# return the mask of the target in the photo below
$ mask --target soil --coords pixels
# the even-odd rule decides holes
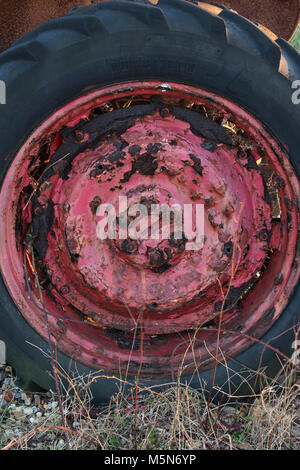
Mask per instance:
[[[62,16],[71,11],[73,7],[81,7],[96,3],[91,0],[18,0],[0,0],[0,53],[12,45],[15,41],[28,32],[33,30],[43,23],[56,18]]]

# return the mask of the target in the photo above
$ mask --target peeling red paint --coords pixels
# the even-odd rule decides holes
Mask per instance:
[[[299,195],[299,186],[284,150],[254,118],[236,105],[211,93],[184,85],[147,82],[117,85],[85,95],[62,108],[39,127],[20,150],[6,177],[0,196],[2,222],[0,231],[1,251],[0,263],[8,288],[24,316],[42,336],[46,335],[43,313],[29,301],[24,284],[22,245],[29,225],[35,230],[32,243],[44,282],[44,298],[53,337],[60,349],[92,367],[118,370],[119,362],[125,366],[131,353],[133,375],[139,364],[139,333],[132,351],[133,332],[137,326],[145,331],[143,376],[166,376],[178,366],[193,334],[195,351],[187,352],[186,361],[192,361],[194,352],[204,368],[210,365],[209,351],[213,351],[216,339],[215,329],[224,296],[224,329],[237,330],[236,334],[222,334],[221,348],[231,355],[246,347],[248,340],[239,336],[238,330],[262,333],[278,318],[299,276],[299,268],[295,263],[298,219],[296,201]],[[205,243],[200,251],[186,251],[169,240],[142,240],[134,241],[96,239],[97,207],[102,203],[111,203],[117,208],[119,195],[126,196],[130,206],[136,203],[201,204],[205,205]],[[120,99],[122,109],[103,114],[92,111]],[[128,109],[122,107],[130,99],[134,102]],[[189,109],[182,108],[183,99]]]

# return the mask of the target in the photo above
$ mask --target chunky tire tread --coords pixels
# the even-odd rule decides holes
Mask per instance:
[[[249,21],[218,3],[211,4],[223,9],[218,16],[211,13],[193,3],[180,0],[160,0],[156,6],[144,0],[130,0],[126,1],[112,0],[94,5],[72,10],[67,16],[46,23],[17,41],[11,48],[0,56],[0,68],[3,63],[21,60],[34,63],[42,59],[47,55],[75,44],[95,35],[103,34],[104,35],[133,30],[147,29],[164,34],[168,31],[186,31],[186,25],[189,25],[189,33],[197,34],[202,37],[213,37],[218,41],[225,42],[265,61],[274,69],[281,72],[282,55],[287,62],[290,81],[299,76],[298,67],[297,52],[283,40],[279,39],[275,42],[270,37]],[[19,63],[18,68],[22,74],[22,68]]]
[[[224,22],[216,16],[188,2],[183,2],[180,0],[160,0],[156,8],[162,8],[164,13],[167,17],[171,29],[177,31],[186,31],[186,25],[189,24],[189,32],[195,34],[200,34],[206,37],[212,37],[212,34],[216,40],[225,41],[226,39],[226,28]]]
[[[93,7],[96,15],[102,16],[107,12],[117,11],[119,13],[135,15],[138,19],[152,30],[160,26],[175,31],[182,31],[186,32],[186,25],[189,24],[189,33],[200,34],[211,38],[212,33],[216,35],[216,39],[226,39],[226,29],[223,21],[216,16],[199,9],[196,5],[180,0],[160,0],[156,6],[147,1],[133,0],[122,1],[116,0],[112,0],[109,2],[101,3]],[[70,15],[75,16],[80,13],[82,9],[71,11]],[[85,13],[87,15],[90,7],[84,7]],[[132,26],[129,22],[126,26],[126,31]]]
[[[222,12],[223,8],[222,8],[211,3],[206,3],[199,1],[200,2],[195,2],[193,3],[198,5],[197,6],[204,10],[209,12],[217,16]]]
[[[169,29],[169,25],[165,16],[161,10],[157,8],[153,8],[149,3],[147,5],[128,1],[111,1],[104,4],[100,4],[92,7],[95,17],[100,18],[104,21],[110,33],[139,29],[147,27],[151,30],[156,30],[159,28]],[[88,7],[72,11],[69,15],[76,19],[78,15],[92,15]],[[116,16],[118,17],[122,14],[122,22],[116,21]]]
[[[238,47],[266,61],[274,68],[278,71],[281,57],[280,47],[275,43],[264,33],[252,23],[248,20],[229,10],[224,10],[218,15],[225,20],[228,34],[228,43],[236,47]]]
[[[62,32],[67,36],[68,33],[73,35],[73,45],[82,40],[82,36],[90,37],[93,33],[95,31],[107,33],[107,29],[100,18],[89,13],[88,17],[82,13],[75,18],[68,16],[48,22],[42,25],[35,30],[27,34],[14,43],[14,47],[22,44],[25,42],[29,42],[36,39],[42,40],[44,34],[53,33],[52,37],[47,37],[47,44],[53,44],[55,52],[59,48],[66,47],[65,42],[61,42],[61,38],[59,37],[59,33]],[[68,38],[68,43],[70,43],[70,38]]]
[[[0,55],[0,69],[1,79],[8,83],[8,79],[11,83],[19,76],[33,68],[41,61],[41,59],[47,55],[48,51],[40,42],[36,40],[32,40],[32,41],[25,43],[21,46],[9,49]]]
[[[300,78],[300,71],[299,54],[295,48],[288,43],[288,42],[281,38],[277,38],[276,42],[281,49],[281,53],[287,64],[289,76],[290,81],[299,80]]]

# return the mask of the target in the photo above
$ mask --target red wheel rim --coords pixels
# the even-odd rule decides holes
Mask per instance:
[[[2,218],[0,264],[6,285],[20,312],[40,335],[47,339],[45,316],[47,312],[52,341],[59,350],[93,368],[111,371],[125,371],[134,376],[142,363],[142,378],[167,378],[182,367],[185,374],[211,367],[216,351],[218,323],[222,317],[222,328],[219,346],[226,357],[234,356],[252,343],[250,337],[261,337],[280,316],[299,278],[297,243],[299,184],[287,157],[287,150],[252,116],[240,107],[224,98],[200,89],[174,83],[134,82],[104,88],[84,95],[58,110],[36,129],[16,155],[5,177],[0,196]],[[164,243],[100,240],[96,237],[97,209],[101,202],[117,205],[119,195],[128,197],[129,206],[142,201],[149,206],[153,203],[203,204],[205,219],[205,241],[202,250],[190,252],[171,238]]]

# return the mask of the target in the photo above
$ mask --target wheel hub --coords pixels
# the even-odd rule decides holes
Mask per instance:
[[[232,332],[222,335],[219,345],[232,355],[248,344],[240,332],[265,331],[280,314],[299,272],[292,267],[295,254],[293,247],[297,238],[297,205],[298,183],[287,161],[285,152],[257,121],[240,108],[224,99],[192,87],[154,82],[117,85],[85,96],[61,109],[39,128],[21,149],[5,180],[0,202],[6,222],[0,235],[9,248],[7,256],[1,258],[2,269],[7,273],[6,282],[23,315],[44,336],[45,326],[38,293],[42,291],[44,308],[47,312],[53,340],[67,353],[90,365],[114,370],[131,361],[133,374],[140,359],[141,338],[138,332],[143,330],[143,373],[145,377],[165,374],[166,364],[175,370],[185,353],[187,362],[197,355],[203,367],[208,367],[215,344],[217,323],[221,313],[224,329]],[[186,205],[194,209],[198,205],[204,209],[204,240],[199,249],[187,249],[187,244],[194,241],[185,231]],[[176,213],[170,212],[167,236],[153,236],[153,216],[158,229],[162,228],[162,217],[154,218],[157,206],[182,208],[183,230],[178,232]],[[116,214],[113,237],[109,237],[103,223],[106,215],[103,205],[113,207]],[[196,351],[186,353],[192,335]],[[8,229],[16,227],[14,241],[10,241]],[[133,225],[141,236],[130,236]],[[196,221],[193,217],[191,226],[195,233]],[[28,289],[33,300],[28,306]],[[137,211],[137,205],[142,205],[144,213]]]
[[[230,279],[234,245],[248,253],[240,265],[241,275],[234,282],[234,286],[239,287],[248,282],[261,267],[266,257],[265,242],[258,234],[264,231],[267,236],[271,226],[271,212],[269,204],[263,200],[264,190],[259,173],[248,178],[248,155],[238,156],[237,149],[221,143],[210,142],[192,130],[190,122],[176,118],[170,110],[165,118],[159,106],[131,123],[124,119],[120,131],[100,133],[91,137],[90,124],[82,127],[81,132],[85,137],[82,148],[60,162],[49,178],[46,172],[34,205],[41,209],[33,217],[33,229],[38,235],[34,243],[51,276],[51,283],[61,293],[63,286],[69,286],[64,298],[87,316],[93,315],[102,325],[131,329],[134,325],[128,318],[128,307],[135,322],[142,311],[145,327],[155,333],[172,328],[191,328],[197,320],[204,324],[214,312],[214,305],[223,299],[216,283],[219,275],[224,283]],[[176,240],[173,226],[168,237],[158,240],[151,236],[151,208],[159,203],[171,207],[175,204],[182,208],[186,205],[203,205],[207,218],[204,246],[199,250],[185,251],[187,238],[184,233]],[[100,239],[96,236],[97,226],[101,219],[97,214],[102,203],[109,204],[117,211],[115,239]],[[141,239],[132,240],[126,232],[122,238],[120,219],[127,216],[126,230],[136,218],[130,215],[136,204],[140,204],[148,210],[138,223],[144,232]],[[199,300],[205,291],[214,288],[216,294],[214,304]],[[68,155],[69,136],[66,143],[60,147],[60,154]],[[45,218],[48,222],[49,237],[44,238]],[[120,195],[127,203],[122,210],[119,201]],[[245,207],[240,206],[240,201],[246,201]],[[182,325],[183,314],[187,317]]]

